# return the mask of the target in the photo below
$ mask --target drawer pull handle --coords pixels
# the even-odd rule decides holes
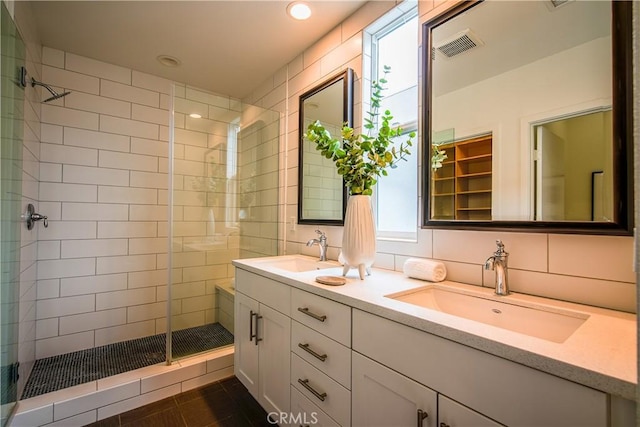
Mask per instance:
[[[428,417],[428,413],[420,409],[418,409],[417,412],[417,427],[422,427],[423,425],[423,420],[427,418]],[[442,423],[441,426],[442,427]]]
[[[325,400],[327,396],[327,393],[320,393],[314,389],[314,388],[309,385],[309,381],[308,379],[302,380],[303,379],[298,379],[298,383],[299,383],[309,391],[317,398],[322,401],[326,401]]]
[[[307,352],[324,363],[327,358],[326,354],[321,355],[313,350],[309,347],[309,344],[305,344],[299,343],[298,346],[299,347]]]
[[[327,317],[326,315],[319,315],[312,312],[306,307],[302,308],[299,307],[297,310],[321,322],[325,321]]]
[[[441,422],[440,425],[440,427],[450,427],[449,425],[443,422]]]

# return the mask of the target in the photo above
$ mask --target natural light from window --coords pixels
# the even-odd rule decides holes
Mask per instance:
[[[377,80],[382,74],[383,66],[388,64],[391,68],[381,110],[389,109],[394,117],[393,123],[407,133],[417,130],[418,100],[418,33],[419,27],[416,9],[398,18],[395,14],[393,19],[387,18],[381,29],[371,33],[372,80]],[[377,238],[413,240],[417,240],[418,214],[418,141],[416,136],[408,161],[399,163],[397,168],[388,170],[388,176],[379,179],[375,192],[375,208],[377,216]]]

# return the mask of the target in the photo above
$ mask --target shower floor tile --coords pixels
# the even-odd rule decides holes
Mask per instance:
[[[166,333],[122,342],[37,360],[29,377],[21,398],[26,399],[92,381],[159,363],[165,361]],[[233,344],[233,335],[218,323],[175,331],[172,337],[172,351],[175,358],[195,354],[228,345]]]

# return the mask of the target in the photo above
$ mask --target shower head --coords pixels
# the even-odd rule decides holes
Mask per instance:
[[[44,100],[43,102],[49,102],[63,97],[71,93],[72,92],[66,91],[68,92],[59,93],[57,92],[48,85],[41,82],[36,81],[34,77],[31,80],[31,86],[35,88],[36,85],[41,86],[48,90],[51,94],[52,96]]]

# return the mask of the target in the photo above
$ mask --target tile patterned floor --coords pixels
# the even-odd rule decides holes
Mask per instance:
[[[166,334],[158,335],[135,339],[37,360],[29,377],[21,398],[25,399],[73,386],[159,363],[165,360]],[[177,357],[193,354],[232,344],[235,337],[218,322],[201,326],[175,331],[172,338],[173,355]]]
[[[249,393],[237,378],[233,377],[206,386],[179,394],[174,396],[88,425],[92,427],[212,427],[216,426],[225,427],[261,427],[274,426],[267,421],[267,414]]]

